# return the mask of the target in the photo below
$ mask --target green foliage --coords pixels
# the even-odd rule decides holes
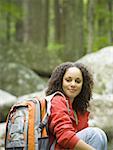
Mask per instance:
[[[87,5],[88,0],[83,0],[85,5],[86,3]]]
[[[18,1],[10,1],[2,0],[0,3],[0,39],[1,43],[5,43],[3,42],[9,40],[7,39],[9,36],[12,41],[15,37],[16,29],[16,23],[21,20],[22,20],[23,15],[23,11],[21,6],[22,5],[16,2]]]
[[[63,44],[55,43],[51,43],[53,42],[49,43],[48,48],[47,46],[48,52],[52,54],[53,53],[54,54],[58,54],[59,52],[59,51],[63,50],[64,46]]]
[[[32,20],[24,20],[23,15],[25,14],[23,14],[25,10],[23,10],[23,1],[13,0],[1,0],[0,3],[0,44],[4,43],[4,41],[8,42],[7,38],[7,34],[9,34],[10,38],[10,42],[11,42],[15,43],[16,39],[15,35],[18,33],[21,34],[20,32],[24,32],[24,31],[17,31],[16,26],[19,21],[24,25],[30,22]],[[62,57],[64,57],[65,50],[64,49],[66,44],[55,43],[55,28],[59,27],[59,23],[55,25],[55,23],[59,21],[60,22],[62,23],[62,28],[64,29],[61,29],[62,35],[60,32],[60,36],[64,35],[64,37],[59,37],[58,41],[59,41],[63,38],[62,42],[66,40],[65,39],[65,34],[70,35],[70,30],[65,30],[65,26],[71,27],[72,26],[70,23],[66,25],[65,23],[66,19],[68,19],[69,15],[65,13],[64,6],[64,0],[58,2],[58,6],[54,6],[56,4],[55,1],[50,0],[50,3],[48,8],[49,14],[47,22],[49,24],[45,24],[45,26],[48,25],[47,37],[46,41],[49,41],[47,47],[45,47],[50,54],[57,55],[62,59]],[[113,43],[109,42],[112,41],[113,37],[110,37],[110,32],[112,32],[113,21],[112,16],[113,14],[109,9],[110,6],[108,6],[110,1],[102,0],[104,1],[96,1],[95,4],[94,9],[95,7],[94,14],[94,34],[93,47],[92,51],[96,51],[103,47],[111,45],[113,45]],[[84,10],[83,17],[83,21],[84,23],[83,28],[84,42],[83,40],[84,46],[83,44],[84,50],[84,56],[87,52],[88,42],[87,38],[88,34],[88,28],[87,23],[88,25],[88,19],[87,15],[88,9],[87,5],[89,0],[83,0],[83,5]],[[79,27],[77,28],[73,25],[73,29],[71,30],[76,30],[76,34]],[[59,14],[55,13],[55,7],[59,10]],[[66,36],[69,37],[69,43],[73,42],[70,36]],[[76,41],[74,46],[72,47],[77,47],[78,42],[80,41]],[[25,25],[25,28],[23,26],[23,30],[25,29],[27,31],[28,28]],[[27,2],[26,3],[26,7],[30,5],[33,6]],[[70,8],[69,10],[69,14],[73,13]],[[41,43],[39,44],[38,42],[37,47],[41,47]],[[32,16],[28,16],[25,18],[30,19],[31,17]],[[64,34],[65,31],[69,33]],[[73,15],[71,19],[74,19]],[[72,35],[72,37],[74,32],[72,31]],[[68,49],[71,47],[70,44]],[[74,6],[76,10],[76,6],[72,5]],[[60,19],[56,21],[55,19]],[[32,29],[32,24],[30,24],[31,26]],[[8,18],[9,16],[9,20],[8,22]],[[26,37],[27,33],[25,33]],[[62,18],[65,17],[65,21],[64,18]],[[71,6],[66,6],[69,7]],[[26,21],[28,22],[23,22]],[[57,27],[55,26],[58,25]]]
[[[107,37],[96,37],[93,47],[94,52],[95,51],[99,51],[98,50],[104,47],[110,46],[110,44]]]
[[[10,0],[8,3],[8,1],[4,1],[3,0],[2,5],[0,8],[2,16],[3,15],[8,14],[12,16],[12,17],[16,19],[20,19],[22,16],[22,8],[17,5],[17,3],[12,2],[11,4]]]
[[[104,7],[100,7],[102,6],[100,5],[96,7],[96,17],[97,21],[99,19],[104,19],[105,21],[105,17],[106,19],[109,15],[109,12],[108,11],[106,12]],[[107,9],[107,8],[106,7],[106,9]]]

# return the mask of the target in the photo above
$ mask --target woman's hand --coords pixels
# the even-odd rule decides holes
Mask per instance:
[[[89,145],[84,142],[85,141],[79,140],[74,149],[75,150],[96,150],[96,149]]]

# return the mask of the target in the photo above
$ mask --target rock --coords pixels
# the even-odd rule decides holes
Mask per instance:
[[[88,54],[83,57],[77,61],[80,62],[81,62],[88,66],[92,71],[93,73],[95,83],[94,88],[94,92],[100,94],[108,94],[113,93],[113,46],[109,46],[111,47],[106,47],[94,53]]]
[[[4,122],[5,121],[9,110],[12,105],[17,101],[17,97],[7,92],[0,89],[0,122]]]
[[[22,101],[23,100],[32,98],[36,96],[38,96],[39,99],[41,99],[45,97],[45,88],[44,90],[37,92],[39,91],[32,93],[31,93],[18,97],[18,101]]]
[[[95,93],[93,95],[93,99],[91,100],[90,115],[90,122],[89,122],[91,126],[96,126],[104,129],[109,128],[111,128],[112,131],[113,127],[113,119],[111,119],[113,116],[113,108],[112,110],[113,104],[113,94],[104,95],[100,95]]]
[[[17,97],[7,92],[0,89],[0,107],[4,106],[5,105],[9,105],[15,102],[16,102],[17,98]]]
[[[14,43],[7,46],[7,45],[2,47],[1,45],[0,50],[0,62],[13,62],[21,64],[28,67],[29,68],[31,68],[37,72],[41,73],[42,74],[48,74],[49,71],[49,75],[55,66],[61,63],[61,61],[59,57],[53,51],[53,50],[50,51],[44,48],[43,49],[38,46],[40,45],[32,44],[30,42],[26,44]]]
[[[107,135],[108,141],[109,143],[108,144],[109,146],[107,147],[112,147],[109,145],[112,145],[113,141],[113,118],[112,120],[113,116],[113,94],[100,95],[95,93],[94,95],[93,93],[93,100],[91,102],[90,114],[90,118],[89,122],[90,126],[98,127],[104,130]],[[108,149],[111,150],[111,148]]]
[[[0,66],[0,88],[14,95],[18,96],[23,95],[34,92],[41,90],[45,87],[45,83],[44,80],[35,73],[30,69],[29,69],[26,67],[20,64],[12,63],[1,63]]]
[[[4,123],[0,123],[0,150],[5,150],[4,146],[5,134],[5,128],[6,124]]]

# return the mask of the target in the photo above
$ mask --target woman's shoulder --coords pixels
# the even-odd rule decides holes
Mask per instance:
[[[60,107],[67,107],[66,98],[65,96],[58,94],[57,94],[52,98],[51,105],[56,107],[57,105],[60,109]]]
[[[64,103],[66,99],[63,95],[57,94],[52,98],[52,102],[57,102],[62,101],[63,102],[64,100]]]
[[[50,95],[53,95],[52,98],[53,96],[52,100],[55,99],[53,100],[57,99],[59,100],[60,99],[66,99],[65,95],[61,92],[59,91],[57,91],[52,94]]]

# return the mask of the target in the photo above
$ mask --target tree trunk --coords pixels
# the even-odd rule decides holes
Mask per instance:
[[[24,41],[26,42],[30,42],[35,43],[39,47],[43,47],[47,46],[48,30],[48,10],[49,0],[24,0],[24,6],[23,4],[24,10]]]
[[[17,18],[15,25],[16,31],[15,35],[16,41],[21,42],[25,41],[22,39],[24,39],[23,35],[24,37],[23,31],[24,33],[23,26],[23,18],[21,17],[23,14],[23,5],[22,0],[18,0],[20,1],[16,0],[16,4],[18,7],[20,11],[20,15],[21,13],[20,17]]]
[[[108,16],[106,16],[106,12],[108,12],[107,4],[106,0],[102,1],[104,0],[97,0],[97,7],[99,8],[97,12],[99,14],[97,14],[98,28],[98,32],[97,30],[98,34],[99,37],[104,37],[108,34],[107,32],[108,28],[107,30],[108,26],[107,28],[107,22]]]
[[[95,17],[94,19],[95,16],[94,15],[95,11],[94,13],[95,7],[95,1],[93,0],[88,0],[88,16],[87,20],[88,24],[88,43],[87,41],[88,45],[87,51],[88,53],[92,52],[93,48],[93,44],[94,34],[94,23]]]
[[[55,2],[57,3],[56,7],[57,12],[56,15],[56,36],[57,41],[58,41],[64,45],[64,50],[63,50],[59,52],[59,56],[65,61],[74,61],[81,57],[84,53],[83,46],[83,0],[65,0],[61,2],[60,0]]]
[[[109,16],[109,29],[110,27],[109,32],[109,41],[111,45],[113,42],[113,1],[112,0],[108,0],[108,10],[110,15]]]
[[[57,0],[55,0],[54,4],[55,16],[55,20],[54,18],[55,22],[55,42],[57,43],[64,44],[64,14],[63,10],[64,12],[63,7],[63,1]]]

